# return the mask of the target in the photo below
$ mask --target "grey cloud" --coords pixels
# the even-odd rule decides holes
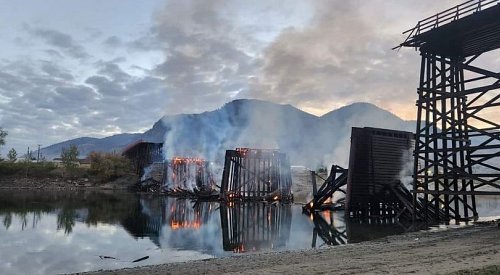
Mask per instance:
[[[71,57],[81,59],[89,57],[84,48],[79,44],[69,35],[65,33],[55,30],[51,29],[39,28],[31,28],[30,26],[26,26],[26,29],[32,34],[44,40],[48,44],[52,46],[56,47]]]
[[[89,84],[94,87],[99,94],[105,97],[112,96],[112,97],[123,96],[125,92],[122,86],[118,83],[114,82],[108,78],[103,76],[91,76],[84,83]]]
[[[166,99],[163,95],[164,83],[161,79],[150,77],[126,77],[128,74],[120,69],[117,64],[103,62],[100,66],[102,74],[92,76],[87,79],[87,83],[82,84],[72,78],[73,72],[61,67],[57,64],[49,61],[22,61],[17,60],[6,64],[0,64],[0,114],[2,118],[2,127],[9,131],[9,137],[6,148],[14,147],[23,151],[27,145],[40,143],[46,145],[65,140],[82,136],[95,136],[110,135],[109,131],[130,132],[137,132],[140,128],[150,127],[163,113]]]
[[[112,62],[100,62],[99,64],[100,69],[99,67],[98,74],[100,74],[106,76],[113,80],[120,82],[124,82],[128,81],[131,77],[131,75],[122,70],[116,63]]]
[[[71,73],[64,69],[60,67],[55,65],[54,63],[46,61],[42,61],[41,68],[42,71],[48,75],[52,77],[58,78],[67,81],[71,81],[75,80],[74,76]]]
[[[151,31],[155,37],[156,45],[165,45],[164,49],[166,60],[154,70],[155,75],[164,79],[168,89],[165,96],[171,99],[167,109],[169,113],[190,112],[215,108],[232,99],[237,93],[248,89],[248,77],[256,72],[257,67],[254,58],[244,51],[245,45],[241,43],[250,43],[251,38],[242,36],[231,22],[222,16],[222,11],[225,6],[225,1],[184,1],[167,4],[163,12],[159,13],[157,17],[157,24]]]
[[[59,59],[63,57],[61,53],[60,52],[53,49],[48,49],[44,51],[49,55],[49,56],[53,58],[57,58]]]
[[[107,38],[102,42],[105,46],[112,48],[116,48],[122,46],[123,42],[122,41],[119,37],[115,36],[111,36]]]

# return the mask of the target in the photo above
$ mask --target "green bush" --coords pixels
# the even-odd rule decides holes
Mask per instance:
[[[132,171],[132,167],[130,161],[126,158],[122,156],[110,153],[106,153],[92,152],[89,156],[91,161],[90,172],[103,182],[115,179],[128,174]]]
[[[26,166],[22,163],[2,162],[0,162],[0,175],[4,176],[11,175],[15,175],[22,174],[23,170],[25,173],[26,169]]]
[[[14,176],[12,175],[21,176],[48,177],[51,176],[50,172],[58,167],[54,163],[46,162],[33,163],[33,162],[24,161],[22,162],[0,162],[0,176]]]

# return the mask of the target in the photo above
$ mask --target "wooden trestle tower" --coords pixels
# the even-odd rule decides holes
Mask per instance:
[[[220,193],[220,198],[224,200],[244,200],[242,201],[250,200],[259,201],[263,200],[282,201],[289,202],[293,200],[293,195],[291,191],[291,185],[292,187],[290,164],[286,155],[276,150],[272,150],[241,148],[234,150],[226,150],[225,162]]]
[[[475,195],[500,195],[500,121],[496,107],[500,106],[500,73],[482,68],[476,64],[483,54],[500,48],[500,5],[498,0],[472,0],[418,22],[415,27],[405,32],[409,37],[397,47],[413,47],[420,50],[421,58],[420,83],[418,90],[416,140],[414,155],[414,171],[413,180],[415,216],[430,217],[435,220],[468,219],[477,217]],[[422,207],[417,207],[418,202],[422,202]],[[498,68],[498,61],[494,65]]]

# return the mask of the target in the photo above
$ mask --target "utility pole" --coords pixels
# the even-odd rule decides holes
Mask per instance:
[[[40,149],[41,145],[39,144],[38,144],[37,159],[37,164],[39,162],[40,156]]]

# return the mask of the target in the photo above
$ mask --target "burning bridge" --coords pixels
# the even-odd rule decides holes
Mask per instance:
[[[215,186],[216,186],[213,174],[210,168],[210,163],[204,159],[198,158],[175,157],[167,163],[164,169],[163,189],[167,194],[177,196],[194,196],[208,198],[216,196]]]
[[[242,148],[238,148],[235,150],[227,150],[226,154],[220,194],[222,199],[227,200],[245,200],[292,201],[292,196],[291,185],[292,187],[290,164],[288,159],[285,154],[275,150],[269,150]]]
[[[418,88],[416,140],[414,155],[414,166],[413,181],[415,217],[430,217],[436,220],[461,219],[469,219],[477,216],[475,195],[500,195],[500,123],[496,107],[500,106],[500,73],[486,69],[474,64],[486,64],[484,54],[500,48],[500,5],[498,0],[472,0],[420,21],[415,27],[405,32],[407,39],[396,48],[412,47],[420,50],[421,59],[420,84]]]

